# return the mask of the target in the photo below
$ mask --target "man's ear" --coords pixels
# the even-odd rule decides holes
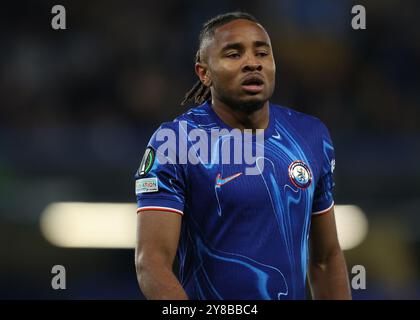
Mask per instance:
[[[211,84],[211,79],[207,64],[199,62],[198,61],[195,65],[195,71],[200,80],[205,86],[209,87]]]

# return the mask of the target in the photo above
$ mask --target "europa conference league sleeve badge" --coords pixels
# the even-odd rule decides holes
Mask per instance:
[[[155,157],[155,152],[153,148],[151,147],[147,147],[143,156],[141,163],[137,172],[140,178],[144,177],[145,176],[149,173],[153,165]]]

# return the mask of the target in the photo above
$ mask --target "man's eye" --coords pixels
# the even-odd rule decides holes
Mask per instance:
[[[236,58],[240,57],[240,54],[238,53],[231,53],[227,55],[227,57],[232,58]]]
[[[260,52],[257,52],[257,55],[261,57],[264,57],[268,55],[268,53],[264,51]]]

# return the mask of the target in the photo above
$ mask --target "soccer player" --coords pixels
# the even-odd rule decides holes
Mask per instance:
[[[201,32],[195,67],[199,81],[186,95],[183,104],[193,101],[199,105],[172,121],[162,124],[152,137],[135,176],[138,213],[136,268],[140,288],[147,299],[305,299],[307,277],[314,299],[351,299],[345,260],[337,239],[332,191],[335,161],[333,147],[327,128],[319,119],[270,103],[275,84],[275,66],[270,39],[264,28],[248,13],[234,12],[218,16],[205,23]],[[233,129],[243,133],[243,140],[254,147],[254,151],[263,148],[263,155],[255,158],[257,173],[247,174],[249,164],[232,157],[229,164],[221,160],[221,152],[235,153],[233,140],[238,138]],[[213,141],[211,137],[213,129],[225,129],[226,134]],[[176,275],[173,270],[176,255],[178,259],[179,270]],[[207,150],[195,143],[209,141]],[[251,129],[251,139],[245,140],[246,129]],[[190,135],[193,129],[200,130],[201,134]]]

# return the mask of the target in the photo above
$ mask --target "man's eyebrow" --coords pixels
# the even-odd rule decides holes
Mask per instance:
[[[268,42],[264,41],[255,41],[254,44],[255,47],[268,47],[269,49],[270,45]]]
[[[229,43],[225,45],[222,49],[222,51],[228,51],[226,50],[234,49],[238,50],[243,49],[244,46],[240,43],[239,42],[235,43]]]
[[[234,43],[229,43],[225,45],[222,49],[222,51],[226,51],[231,49],[240,50],[244,48],[244,46],[242,43],[238,42]],[[270,44],[269,43],[265,41],[258,40],[253,42],[254,46],[254,47],[258,48],[259,47],[266,47],[270,48]]]

